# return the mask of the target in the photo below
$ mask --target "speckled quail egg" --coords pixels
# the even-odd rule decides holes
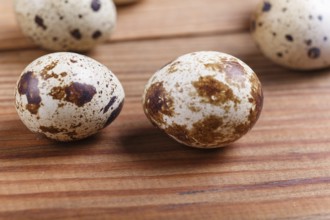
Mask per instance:
[[[192,53],[181,56],[158,71],[150,78],[145,88],[143,96],[143,107],[146,115],[151,122],[180,143],[193,147],[202,148],[213,148],[225,146],[237,140],[249,131],[257,121],[262,109],[263,101],[263,95],[260,82],[252,69],[240,60],[228,54],[218,52],[206,51]]]
[[[140,1],[138,0],[114,0],[114,3],[117,5],[124,5],[134,3]]]
[[[111,123],[119,114],[122,108],[125,96],[123,88],[121,84],[114,74],[106,67],[98,62],[88,57],[74,53],[64,52],[59,52],[46,55],[37,59],[27,66],[22,73],[17,83],[15,92],[16,100],[16,109],[23,123],[33,132],[44,134],[48,138],[60,141],[71,141],[85,138],[99,131]]]
[[[283,66],[294,69],[303,70],[308,70],[324,68],[330,66],[330,1],[326,0],[263,0],[252,17],[251,30],[253,37],[266,57]]]
[[[55,51],[85,51],[91,49],[99,43],[107,40],[115,27],[116,19],[116,10],[112,0],[49,0],[42,1],[30,0],[15,0],[15,11],[18,22],[24,34],[30,38],[36,44],[44,48]]]

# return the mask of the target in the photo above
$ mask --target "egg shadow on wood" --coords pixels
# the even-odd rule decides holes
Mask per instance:
[[[211,164],[220,164],[225,162],[228,155],[234,148],[232,144],[225,147],[209,149],[202,149],[189,147],[175,141],[160,130],[150,126],[138,129],[132,130],[121,136],[120,139],[121,146],[123,153],[130,155],[136,160],[140,161],[140,164],[149,168],[158,169],[164,169],[189,166],[190,167],[196,167],[207,166]]]
[[[326,68],[315,70],[296,70],[283,67],[273,62],[261,54],[256,54],[254,55],[250,55],[240,56],[240,59],[252,68],[257,75],[261,82],[264,87],[275,85],[280,85],[284,83],[288,85],[293,84],[305,83],[314,79],[330,77],[330,68]]]
[[[2,149],[2,153],[0,159],[10,159],[14,160],[19,159],[36,159],[47,158],[51,160],[55,160],[57,156],[58,157],[68,156],[85,155],[89,155],[92,150],[93,146],[97,142],[99,138],[97,137],[99,134],[94,135],[85,139],[71,142],[58,142],[48,139],[42,135],[36,134],[30,134],[35,136],[34,140],[31,140],[32,144],[28,146],[26,146],[23,141],[21,146],[11,147],[6,147]]]
[[[117,11],[117,12],[120,16],[120,13],[123,13],[129,10],[129,8],[134,7],[139,4],[141,3],[139,2],[130,2],[132,3],[127,3],[116,5]]]
[[[126,14],[126,10],[128,14],[131,11],[128,11],[130,8],[135,7],[139,5],[143,4],[146,2],[143,0],[135,0],[137,1],[127,2],[128,3],[115,4],[116,6],[117,12],[119,16],[120,14],[125,12]]]

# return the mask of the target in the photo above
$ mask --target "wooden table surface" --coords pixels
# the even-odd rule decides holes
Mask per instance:
[[[126,92],[126,100],[123,110],[115,122],[98,134],[88,139],[70,144],[56,143],[29,132],[21,122],[15,110],[13,91],[18,77],[25,66],[38,57],[50,52],[36,47],[22,35],[16,23],[11,0],[1,0],[0,11],[0,219],[330,219],[330,70],[303,72],[296,72],[284,69],[267,60],[257,49],[248,31],[249,17],[259,0],[144,0],[140,3],[118,9],[118,23],[116,31],[109,41],[86,54],[108,66],[120,79]],[[215,150],[199,150],[180,145],[152,126],[144,115],[141,104],[141,96],[145,83],[154,72],[169,61],[183,54],[200,50],[216,50],[232,54],[240,58],[255,70],[263,85],[265,100],[262,114],[254,129],[237,142],[227,147]]]

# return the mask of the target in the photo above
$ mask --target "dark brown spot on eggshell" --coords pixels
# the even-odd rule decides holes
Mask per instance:
[[[79,107],[81,107],[85,104],[91,101],[93,97],[96,93],[96,90],[94,86],[86,84],[78,83],[79,82],[74,82],[70,84],[70,85],[62,87],[53,87],[50,92],[49,95],[53,97],[53,99],[61,100],[73,103]]]
[[[203,109],[202,108],[194,106],[196,105],[190,104],[189,106],[188,104],[188,108],[193,112],[199,112]]]
[[[320,49],[315,47],[314,47],[308,50],[308,57],[312,59],[316,59],[320,57],[321,53]]]
[[[269,2],[265,1],[263,5],[262,10],[264,12],[269,12],[270,11],[272,6]]]
[[[178,66],[180,63],[180,61],[175,61],[177,62],[172,63],[168,69],[168,71],[167,72],[171,74],[172,73],[176,72],[178,70]]]
[[[94,86],[86,84],[82,84],[77,82],[73,82],[69,87],[68,85],[65,89],[66,95],[65,101],[67,101],[75,104],[79,107],[80,107],[87,103],[91,101],[93,97],[96,93],[96,90]]]
[[[111,98],[109,102],[104,108],[103,113],[106,114],[104,113],[108,112],[109,108],[114,104],[117,99],[117,97],[115,96]]]
[[[290,42],[293,42],[294,40],[293,36],[289,34],[285,35],[286,40]]]
[[[34,77],[33,72],[29,71],[25,73],[21,76],[21,77],[18,84],[18,91],[20,95],[25,95],[27,92],[30,85],[32,85],[36,86],[38,82],[36,78]]]
[[[211,115],[193,124],[193,128],[191,131],[191,138],[195,140],[196,140],[203,145],[207,145],[210,143],[214,143],[217,139],[222,138],[223,138],[220,127],[224,124],[221,118],[213,115]]]
[[[60,100],[64,99],[64,98],[66,95],[65,88],[61,87],[54,87],[50,90],[52,91],[48,94],[54,98],[52,99]]]
[[[305,42],[307,46],[311,46],[312,44],[312,40],[310,39],[306,40],[305,41]]]
[[[184,143],[191,146],[195,146],[194,145],[207,147],[208,146],[218,146],[226,144],[230,142],[226,140],[231,137],[227,137],[221,132],[221,128],[224,124],[222,118],[218,117],[214,115],[210,115],[199,121],[193,124],[192,128],[188,129],[186,125],[179,125],[175,123],[164,130],[166,133]]]
[[[30,103],[26,105],[26,109],[32,114],[37,114],[40,107],[40,104],[30,104]]]
[[[58,108],[61,108],[65,106],[65,104],[63,103],[59,103],[58,106]]]
[[[44,30],[48,29],[47,28],[47,27],[44,23],[44,22],[43,18],[37,15],[36,15],[34,19],[34,20],[37,25],[38,26]]]
[[[59,76],[63,77],[67,76],[67,73],[65,72],[63,72],[59,74],[61,75]]]
[[[39,128],[42,132],[47,133],[56,134],[64,131],[68,131],[65,129],[60,129],[53,126],[45,127],[47,126],[40,126]]]
[[[199,80],[192,83],[195,88],[197,91],[198,95],[202,98],[204,102],[209,103],[215,105],[222,105],[229,101],[231,101],[235,103],[235,105],[240,103],[240,101],[234,94],[231,88],[227,85],[217,80],[212,76],[204,76],[199,78]]]
[[[188,145],[194,143],[196,142],[190,138],[190,134],[189,130],[188,130],[186,125],[179,125],[175,123],[165,129],[165,132],[169,135],[174,137],[180,141]]]
[[[80,40],[82,37],[82,35],[79,29],[75,29],[70,32],[70,33],[72,37],[78,40]]]
[[[77,123],[79,124],[72,124],[70,127],[70,129],[75,129],[82,126],[82,123]]]
[[[27,71],[29,72],[24,73],[21,77],[18,84],[18,93],[21,95],[26,95],[27,100],[28,104],[26,105],[26,109],[30,111],[31,114],[37,114],[40,107],[41,100],[40,93],[38,86],[38,80],[34,75],[32,71]]]
[[[237,124],[234,128],[234,135],[232,136],[239,137],[240,137],[244,135],[251,129],[252,125],[247,121],[240,124]]]
[[[96,31],[92,34],[92,38],[95,40],[101,37],[102,36],[102,32],[98,30]]]
[[[101,4],[100,0],[92,0],[91,5],[92,10],[96,12],[100,10],[101,6]]]
[[[278,52],[277,54],[276,52],[277,57],[282,58],[283,57],[283,53],[282,52]]]
[[[123,107],[124,101],[122,101],[117,108],[112,111],[114,112],[112,112],[104,126],[105,127],[109,125],[117,118],[121,111]]]
[[[208,64],[204,64],[204,67],[213,71],[215,71],[222,72],[224,68],[222,64],[220,63],[206,63]]]
[[[146,97],[144,105],[144,109],[149,112],[148,113],[148,118],[149,116],[151,120],[154,120],[160,123],[163,123],[163,115],[172,116],[174,115],[174,108],[173,103],[174,103],[172,98],[165,89],[163,85],[163,82],[158,82],[153,84],[149,87],[149,88],[146,93]]]
[[[69,137],[71,141],[76,139],[77,132],[75,131],[69,131],[68,129],[62,128],[58,128],[54,126],[40,126],[39,129],[44,133],[49,133],[54,135],[59,134],[60,134],[60,133]],[[80,124],[78,127],[81,126]],[[77,128],[76,126],[75,128]]]
[[[57,66],[58,62],[59,61],[54,61],[44,67],[40,74],[43,79],[46,80],[50,78],[58,78],[58,75],[53,72],[49,73],[52,70]]]

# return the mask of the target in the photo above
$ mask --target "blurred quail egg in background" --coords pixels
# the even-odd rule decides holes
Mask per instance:
[[[237,140],[249,131],[254,125],[258,119],[262,109],[263,101],[263,95],[260,82],[252,69],[240,60],[230,55],[224,53],[209,51],[202,51],[183,55],[165,66],[154,74],[147,83],[143,96],[143,107],[146,115],[151,122],[170,136],[179,142],[192,147],[203,148],[213,148],[225,146]]]
[[[300,70],[311,70],[329,67],[330,63],[330,0],[263,0],[252,17],[251,28],[252,35],[264,55],[276,63],[285,67]]]
[[[98,62],[88,57],[74,53],[64,52],[60,52],[42,56],[34,61],[26,67],[19,78],[15,92],[17,112],[22,121],[32,132],[44,134],[48,138],[60,141],[69,141],[82,139],[94,134],[108,125],[118,116],[122,108],[125,96],[123,88],[121,84],[114,74],[106,67]]]
[[[107,40],[115,27],[116,21],[116,9],[112,0],[46,0],[42,1],[30,0],[15,0],[15,9],[17,20],[24,34],[32,40],[36,44],[46,49],[54,51],[86,51],[91,49],[98,44]]]

